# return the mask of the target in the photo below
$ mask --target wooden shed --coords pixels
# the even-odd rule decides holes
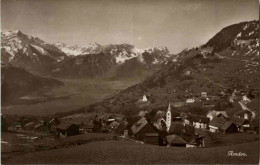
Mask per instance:
[[[58,125],[56,130],[59,135],[67,137],[68,136],[78,135],[79,133],[79,126],[75,124],[65,123],[61,123],[63,124]]]

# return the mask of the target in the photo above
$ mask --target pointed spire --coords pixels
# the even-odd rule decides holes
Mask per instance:
[[[166,131],[169,132],[172,120],[171,113],[171,105],[169,102],[169,104],[166,115]]]
[[[171,106],[170,101],[168,107],[167,111],[170,111],[171,113]]]

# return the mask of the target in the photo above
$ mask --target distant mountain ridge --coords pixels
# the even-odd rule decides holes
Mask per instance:
[[[131,114],[137,113],[135,104],[145,94],[149,95],[148,100],[152,102],[152,107],[166,105],[171,101],[184,101],[189,98],[200,96],[201,92],[207,92],[208,94],[219,95],[223,92],[229,92],[236,89],[238,91],[259,91],[258,87],[259,83],[259,26],[258,21],[248,21],[226,27],[218,33],[205,44],[199,47],[188,49],[185,50],[176,55],[174,60],[168,60],[166,65],[164,67],[154,74],[145,79],[142,83],[135,85],[103,101],[82,108],[81,111],[98,111],[102,110],[107,112]]]
[[[152,47],[145,49],[138,49],[129,44],[119,44],[101,45],[96,43],[88,45],[84,47],[80,46],[69,46],[63,43],[50,44],[38,38],[27,35],[18,30],[16,31],[1,32],[1,37],[2,41],[1,45],[2,61],[24,69],[32,73],[42,75],[55,76],[67,78],[83,78],[104,77],[110,79],[119,79],[123,77],[133,78],[133,76],[137,79],[141,78],[142,79],[151,74],[163,66],[166,61],[175,57],[166,47]],[[133,70],[129,70],[128,67],[133,68]],[[125,70],[124,74],[121,70]]]
[[[3,62],[8,62],[18,67],[24,68],[28,71],[34,73],[39,73],[48,74],[50,71],[53,64],[59,61],[64,60],[67,56],[66,54],[53,45],[49,44],[38,38],[27,35],[22,33],[22,32],[18,30],[16,31],[1,32],[1,51],[2,57],[1,57]]]

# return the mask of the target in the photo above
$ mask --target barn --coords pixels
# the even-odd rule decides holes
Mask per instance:
[[[75,124],[65,123],[61,123],[63,124],[58,125],[56,129],[57,133],[61,136],[67,137],[68,136],[78,135],[79,133],[79,126]]]
[[[145,139],[148,141],[155,141],[150,139],[154,138],[158,140],[156,141],[160,141],[158,139],[158,132],[156,128],[149,123],[146,119],[147,118],[141,118],[139,121],[134,124],[131,128],[131,130],[135,138],[139,140],[145,141]]]

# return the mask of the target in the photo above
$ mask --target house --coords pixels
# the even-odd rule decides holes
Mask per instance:
[[[252,120],[252,116],[253,116],[252,112],[251,112],[247,110],[242,110],[238,112],[235,114],[235,115],[241,118],[244,118],[250,121]]]
[[[221,128],[228,120],[227,119],[222,117],[217,117],[217,116],[213,118],[209,123],[209,131],[215,133],[221,131],[220,127]]]
[[[188,142],[190,142],[191,139],[194,138],[195,134],[195,130],[194,126],[188,125],[186,125],[182,122],[172,122],[170,129],[168,134],[175,134],[180,136],[185,140]]]
[[[51,128],[51,132],[55,132],[56,128],[60,123],[60,122],[56,117],[54,118],[53,118],[48,121],[46,122],[48,122],[47,125]]]
[[[129,137],[130,136],[134,134],[133,133],[131,127],[141,119],[143,117],[137,116],[133,116],[135,117],[130,117],[125,119],[127,122],[127,126],[126,124],[125,130],[129,131],[128,132]]]
[[[81,124],[79,126],[80,133],[89,133],[93,132],[94,125],[94,121],[92,120],[88,120],[90,121],[81,122]]]
[[[188,120],[190,124],[192,124],[195,128],[202,129],[206,129],[208,126],[210,119],[206,117],[194,115],[191,115],[189,116],[183,121],[187,120]],[[185,122],[188,123],[187,121]]]
[[[117,119],[111,123],[110,126],[112,132],[114,133],[123,134],[125,129],[128,124],[129,123],[125,120],[127,119]]]
[[[185,102],[175,102],[171,105],[174,107],[180,107],[185,105]]]
[[[188,144],[188,142],[184,140],[181,136],[174,134],[172,135],[170,135],[166,136],[167,141],[167,145],[168,147],[171,146],[179,146],[186,147],[186,144]]]
[[[179,134],[180,135],[186,132],[185,127],[183,123],[184,122],[172,122],[169,129],[169,134]]]
[[[212,110],[214,111],[210,111],[205,115],[211,120],[215,117],[221,117],[228,118],[227,112],[225,111],[218,111]]]
[[[16,129],[23,129],[23,127],[22,123],[18,122],[15,122],[14,127]]]
[[[246,118],[245,118],[238,116],[233,116],[231,120],[237,127],[240,132],[243,132],[249,129],[250,127],[250,123],[248,119]]]
[[[34,131],[37,132],[43,132],[44,131],[43,127],[43,123],[39,123],[34,126]]]
[[[224,123],[220,128],[221,130],[224,134],[229,133],[233,133],[237,132],[237,127],[232,121],[228,121]]]
[[[99,120],[93,120],[93,126],[92,131],[95,133],[100,132],[102,128],[102,123],[101,119]]]
[[[143,102],[147,102],[148,100],[146,96],[147,95],[143,95],[142,103]]]
[[[79,133],[79,126],[75,124],[67,123],[63,123],[57,126],[57,130],[56,130],[59,135],[62,136],[66,137],[69,136],[78,135]]]
[[[141,118],[139,121],[134,124],[131,128],[131,130],[135,138],[140,140],[144,140],[145,137],[147,133],[155,133],[159,132],[155,129],[156,128],[151,125],[153,124],[147,123],[149,122],[145,119],[147,118]]]
[[[243,97],[242,95],[242,101],[245,103],[247,103],[251,101],[245,94]]]
[[[201,92],[201,98],[205,98],[206,100],[207,96],[207,92]]]
[[[29,122],[25,124],[24,127],[25,130],[33,130],[34,126],[35,123],[33,122]]]
[[[194,103],[195,101],[195,99],[191,98],[189,99],[188,100],[187,98],[186,103]]]
[[[108,125],[113,121],[116,119],[110,114],[106,113],[100,113],[102,114],[98,114],[95,116],[95,120],[101,122],[103,126],[104,125]]]
[[[160,141],[159,143],[159,134],[154,132],[155,133],[146,133],[144,139],[144,143],[150,144],[159,145]]]

